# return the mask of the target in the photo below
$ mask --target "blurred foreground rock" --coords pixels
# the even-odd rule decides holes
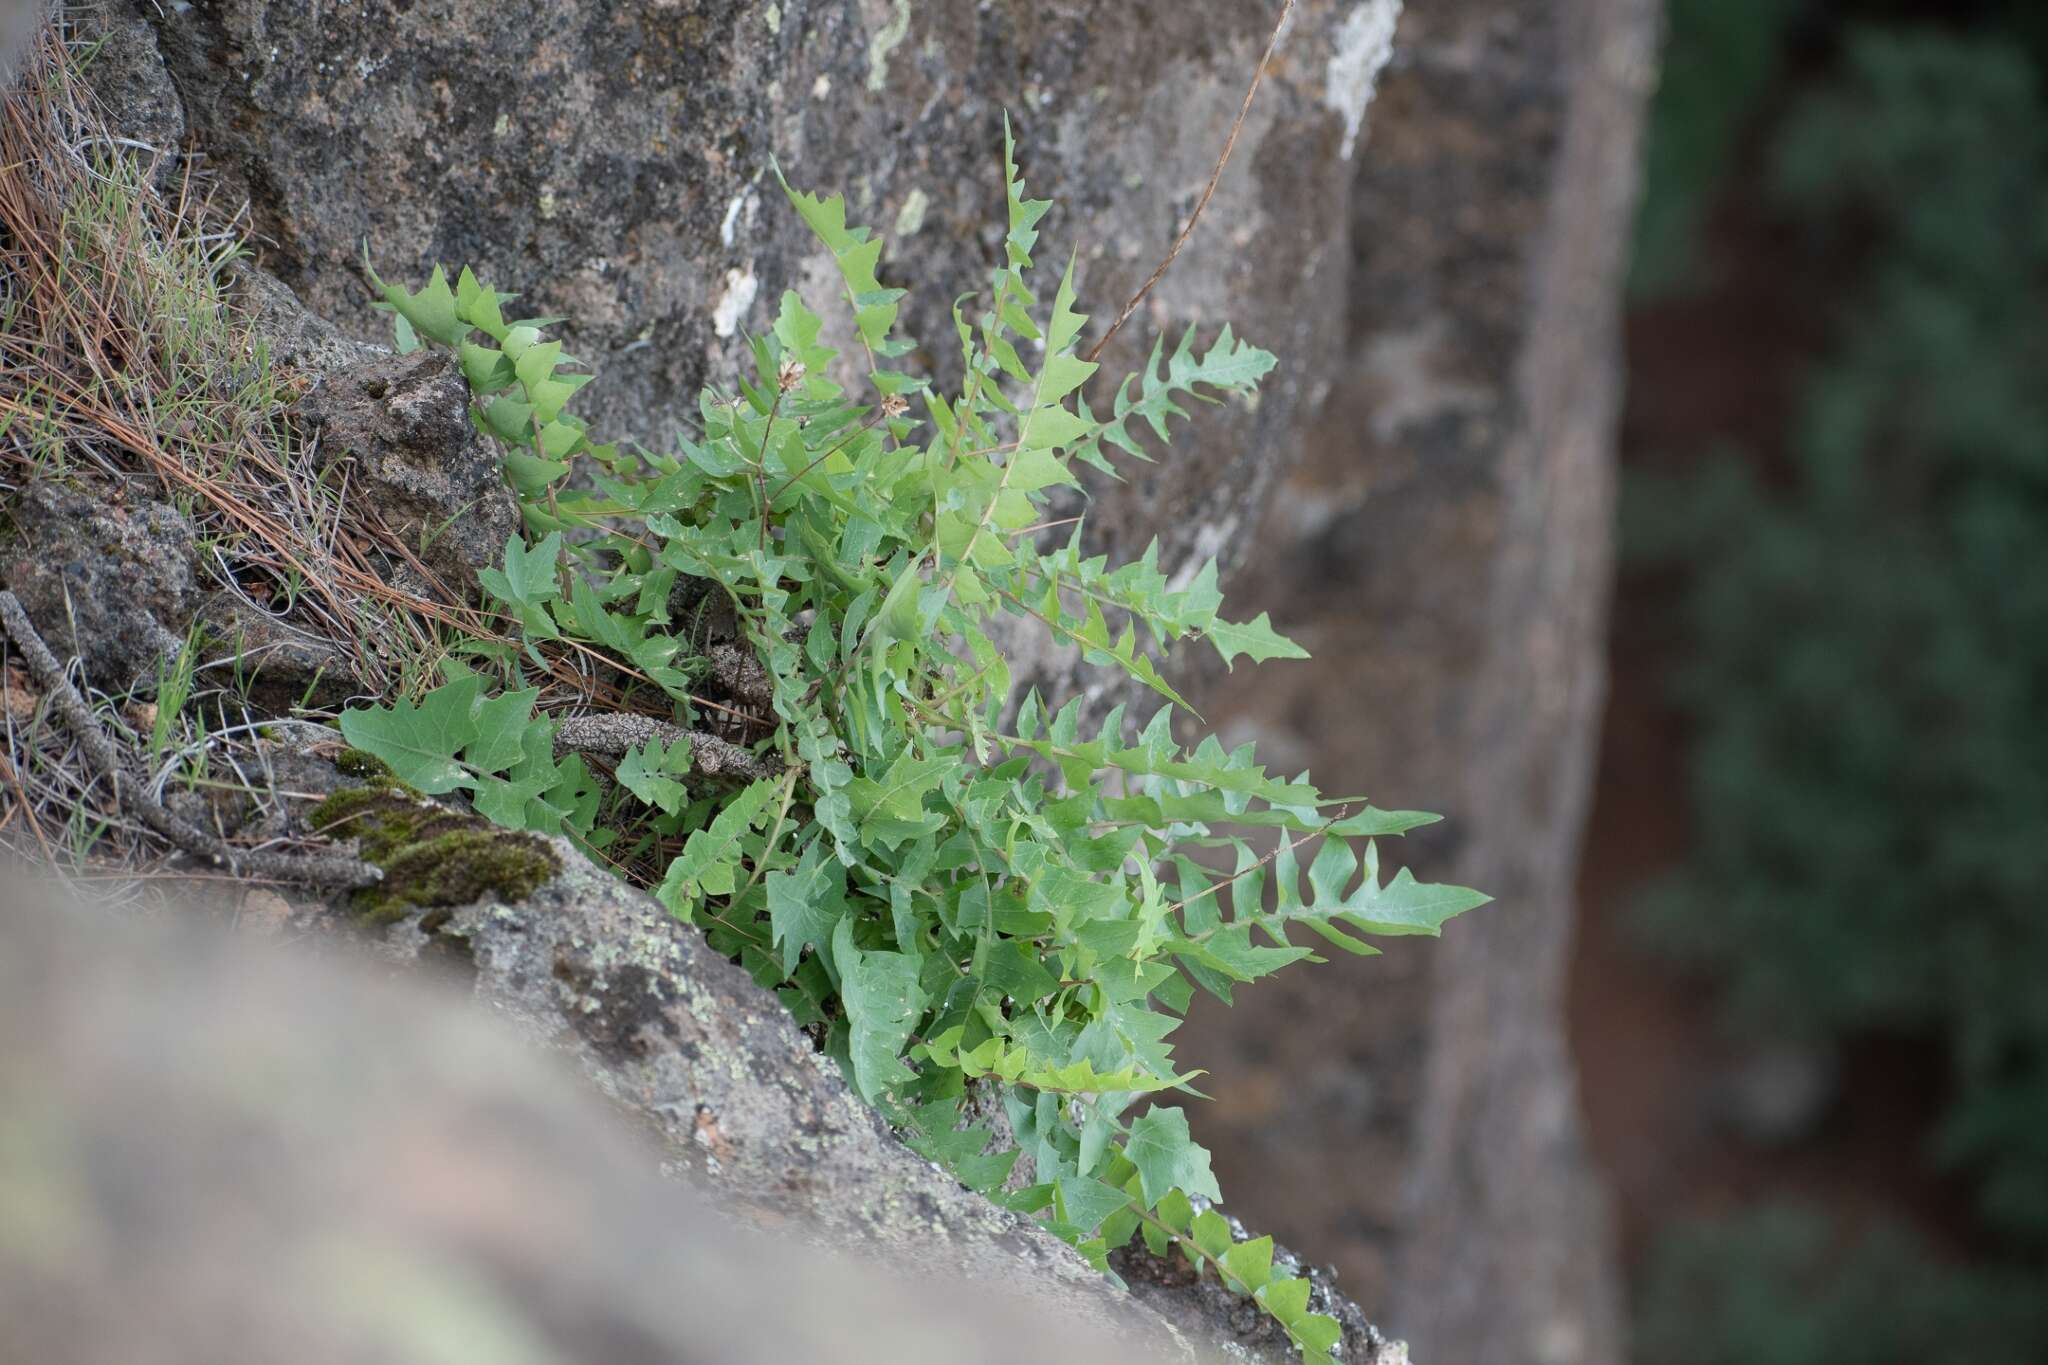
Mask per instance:
[[[0,1316],[22,1361],[426,1360],[443,1339],[469,1358],[503,1360],[1026,1360],[1291,1361],[1293,1352],[1248,1302],[1139,1252],[1124,1261],[1136,1294],[1125,1296],[1028,1219],[999,1210],[899,1144],[767,994],[654,903],[556,844],[563,871],[527,898],[424,907],[373,940],[383,973],[327,906],[246,895],[193,903],[177,916],[296,940],[291,953],[73,904],[0,871],[0,1115]],[[1316,1276],[1315,1305],[1340,1317],[1347,1361],[1399,1365],[1407,1358]],[[840,1250],[864,1270],[760,1239],[740,1224]]]
[[[1270,1321],[1243,1299],[1164,1268],[1147,1270],[1142,1250],[1128,1272],[1138,1292],[1126,1297],[1030,1219],[997,1208],[900,1144],[774,998],[646,894],[627,886],[557,840],[558,875],[522,899],[488,897],[458,906],[429,906],[381,932],[381,950],[388,958],[449,968],[521,1034],[573,1057],[588,1080],[656,1136],[666,1166],[703,1184],[723,1205],[764,1226],[802,1226],[907,1274],[1002,1285],[1048,1320],[1079,1322],[1164,1358],[1189,1359],[1221,1342],[1236,1348],[1240,1359],[1287,1361],[1296,1357]],[[1355,1305],[1335,1298],[1328,1280],[1307,1268],[1319,1308],[1340,1318],[1349,1360],[1366,1365],[1397,1365],[1403,1349],[1384,1340]]]
[[[1131,1332],[1084,1326],[1084,1313],[1051,1311],[1028,1277],[962,1273],[987,1267],[932,1246],[915,1269],[820,1251],[800,1223],[775,1240],[741,1226],[659,1172],[660,1155],[557,1061],[511,1038],[500,1021],[414,979],[392,981],[342,953],[323,961],[191,926],[146,925],[64,899],[0,870],[0,1360],[52,1365],[243,1365],[487,1361],[502,1365],[863,1362],[1158,1360]],[[728,1062],[746,1050],[737,1021],[723,1033]],[[822,1142],[849,1114],[818,1115]]]

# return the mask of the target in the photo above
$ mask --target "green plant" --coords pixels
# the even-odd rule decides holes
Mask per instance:
[[[880,239],[846,223],[843,202],[789,190],[790,201],[837,260],[873,403],[858,403],[839,383],[821,319],[790,292],[735,396],[704,395],[701,435],[662,455],[598,444],[566,405],[584,381],[539,319],[507,322],[501,297],[463,270],[453,286],[439,269],[417,294],[380,283],[404,344],[427,341],[454,351],[475,395],[477,424],[500,439],[529,524],[484,584],[523,642],[467,648],[505,687],[461,668],[424,700],[345,713],[343,732],[425,793],[466,790],[501,825],[567,833],[654,884],[661,900],[772,989],[917,1149],[1012,1208],[1040,1214],[1096,1266],[1138,1237],[1255,1296],[1311,1360],[1323,1358],[1338,1328],[1308,1306],[1309,1282],[1274,1269],[1270,1238],[1234,1244],[1210,1167],[1180,1108],[1140,1102],[1189,1085],[1165,1041],[1198,988],[1229,1000],[1233,987],[1313,955],[1288,937],[1296,927],[1351,953],[1375,952],[1359,935],[1429,934],[1485,897],[1398,874],[1382,881],[1374,842],[1435,818],[1333,800],[1209,739],[1186,751],[1170,732],[1180,697],[1154,664],[1156,648],[1204,639],[1228,662],[1301,656],[1268,622],[1223,619],[1214,564],[1170,582],[1152,552],[1121,566],[1044,538],[1047,497],[1117,452],[1146,459],[1141,433],[1163,439],[1188,400],[1249,394],[1275,358],[1223,332],[1204,350],[1190,333],[1120,386],[1100,416],[1081,395],[1097,366],[1079,357],[1071,265],[1044,309],[1032,289],[1032,255],[1047,202],[1026,199],[1006,138],[1007,242],[980,314],[953,311],[965,380],[951,396],[890,365],[912,348],[894,332],[902,292],[880,283]],[[525,679],[562,648],[599,661],[623,708],[660,711],[602,791]],[[1140,728],[1118,707],[1098,722],[1013,690],[1000,632],[1026,621],[1165,700]],[[758,709],[724,708],[749,756],[744,782],[706,782],[700,687],[722,643],[705,623],[707,590],[752,663]],[[979,1095],[999,1097],[1009,1140],[969,1121]],[[566,480],[576,459],[589,462],[587,489]],[[1259,829],[1278,841],[1262,855],[1245,836]]]

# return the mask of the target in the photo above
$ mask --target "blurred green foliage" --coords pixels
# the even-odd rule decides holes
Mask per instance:
[[[1679,0],[1668,7],[1663,68],[1655,104],[1653,133],[1644,152],[1642,197],[1629,285],[1638,295],[1664,295],[1698,286],[1698,240],[1708,206],[1729,171],[1741,137],[1784,64],[1786,34],[1806,0]]]
[[[1827,1216],[1810,1209],[1778,1206],[1684,1227],[1662,1240],[1649,1268],[1635,1339],[1636,1359],[1658,1365],[1811,1365],[1822,1361],[1858,1365],[1984,1365],[2040,1358],[2019,1344],[2048,1340],[2048,1301],[2036,1278],[2014,1270],[1959,1267],[1932,1259],[1910,1235],[1883,1225],[1847,1237]]]
[[[1773,1214],[1671,1234],[1643,1291],[1642,1359],[1655,1365],[2045,1358],[2048,1322],[1992,1308],[2009,1275],[2040,1277],[2048,1243],[2048,659],[2048,136],[2039,9],[1985,7],[1975,28],[1895,23],[1846,28],[1790,89],[1771,92],[1801,0],[1678,0],[1652,141],[1636,283],[1643,289],[1701,277],[1691,234],[1717,193],[1758,193],[1793,235],[1787,275],[1825,263],[1850,282],[1831,302],[1834,343],[1805,378],[1796,417],[1769,463],[1727,450],[1677,476],[1631,477],[1624,503],[1624,546],[1635,567],[1676,570],[1683,584],[1674,688],[1691,725],[1692,855],[1642,907],[1647,941],[1716,981],[1738,1027],[1825,1039],[1882,1031],[1940,1039],[1952,1063],[1952,1089],[1932,1159],[1966,1175],[1998,1264],[1936,1273],[1902,1235],[1834,1254],[1810,1217]],[[2001,1334],[1976,1355],[1910,1350],[1980,1316]],[[1684,35],[1711,32],[1726,78],[1687,68]],[[1755,162],[1737,183],[1728,158],[1755,145]]]

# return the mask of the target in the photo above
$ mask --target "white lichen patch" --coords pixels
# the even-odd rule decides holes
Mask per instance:
[[[758,293],[759,283],[751,263],[743,267],[736,267],[726,272],[723,289],[713,308],[712,317],[714,334],[725,339],[734,335],[742,319],[746,316]]]
[[[1401,10],[1401,0],[1362,0],[1339,27],[1333,51],[1327,61],[1324,105],[1338,114],[1343,123],[1342,159],[1350,160],[1356,147],[1379,76],[1392,56],[1394,35]]]
[[[928,195],[920,188],[913,188],[906,197],[894,222],[894,235],[901,237],[913,235],[922,227],[930,202]]]
[[[910,0],[894,0],[893,13],[889,21],[875,32],[868,46],[869,71],[866,84],[869,91],[879,92],[885,89],[889,57],[908,35],[911,17]]]
[[[1190,586],[1206,564],[1225,550],[1237,536],[1239,528],[1236,513],[1227,513],[1198,527],[1194,543],[1183,565],[1170,577],[1168,587],[1170,592],[1180,592]]]
[[[721,222],[720,233],[721,245],[728,249],[735,245],[737,227],[742,213],[746,208],[752,193],[750,189],[741,192],[731,200]]]

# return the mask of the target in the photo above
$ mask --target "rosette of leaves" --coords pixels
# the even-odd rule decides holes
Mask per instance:
[[[1338,1328],[1308,1306],[1308,1282],[1274,1269],[1269,1239],[1237,1243],[1210,1204],[1222,1195],[1172,1093],[1193,1091],[1166,1041],[1198,989],[1221,997],[1324,946],[1371,954],[1370,936],[1428,934],[1484,896],[1380,871],[1375,841],[1435,819],[1327,798],[1305,778],[1270,775],[1246,748],[1176,744],[1170,719],[1185,702],[1156,668],[1158,650],[1178,640],[1205,640],[1228,662],[1303,656],[1266,619],[1226,620],[1212,562],[1181,582],[1162,573],[1154,551],[1119,566],[1042,535],[1049,495],[1077,487],[1076,461],[1108,469],[1112,452],[1143,459],[1189,402],[1249,395],[1275,358],[1224,331],[1204,349],[1189,333],[1119,385],[1100,414],[1082,395],[1098,367],[1080,358],[1071,264],[1044,305],[1032,286],[1037,227],[1049,203],[1026,199],[1006,135],[1007,235],[982,308],[953,312],[965,380],[950,394],[893,365],[912,348],[895,331],[901,292],[879,282],[880,239],[846,222],[843,201],[788,190],[790,200],[837,262],[866,380],[860,395],[843,388],[818,315],[788,292],[734,394],[702,397],[702,431],[662,453],[596,448],[561,407],[582,377],[558,378],[559,347],[501,319],[501,298],[469,276],[385,297],[413,336],[456,349],[540,540],[515,539],[485,589],[523,629],[523,650],[476,649],[504,681],[495,701],[461,677],[433,697],[343,718],[352,742],[390,759],[403,776],[474,790],[491,818],[655,853],[655,894],[771,988],[916,1148],[1009,1207],[1038,1214],[1096,1266],[1137,1237],[1256,1297],[1311,1360],[1324,1357]],[[773,702],[756,744],[780,775],[731,788],[702,781],[672,747],[627,753],[608,805],[547,752],[553,729],[521,682],[536,649],[580,648],[631,670],[683,724],[694,719],[687,635],[668,605],[684,577],[715,584],[764,668]],[[1095,727],[1032,693],[1012,708],[1011,674],[991,627],[1021,617],[1162,699],[1142,726],[1119,708]],[[517,745],[492,724],[418,725],[415,711],[474,717],[487,705],[520,715]],[[1004,1139],[967,1118],[991,1090],[1008,1120]],[[568,461],[593,453],[589,493],[560,490]]]

